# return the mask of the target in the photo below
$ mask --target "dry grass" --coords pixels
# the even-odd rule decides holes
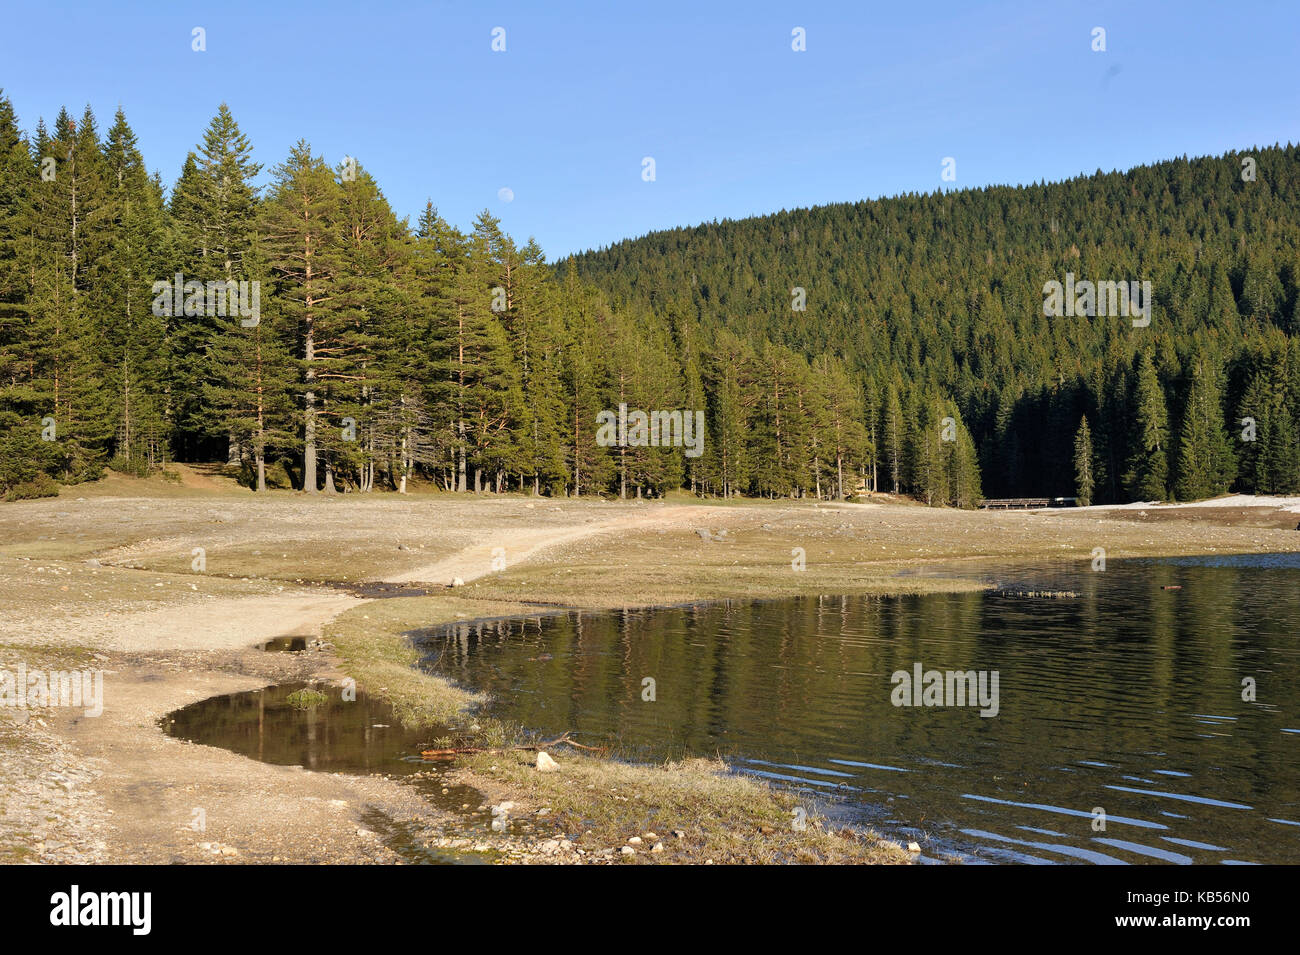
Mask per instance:
[[[463,781],[517,803],[511,814],[549,808],[545,821],[555,826],[556,834],[576,834],[575,846],[591,851],[622,847],[632,836],[644,839],[631,856],[618,855],[622,861],[704,864],[832,863],[907,864],[911,857],[900,847],[869,832],[832,828],[807,804],[803,831],[795,828],[797,797],[766,784],[730,773],[721,761],[693,759],[646,766],[559,752],[555,753],[559,771],[539,773],[525,753],[484,754],[467,757],[459,774]],[[652,853],[652,832],[663,845],[662,853]]]
[[[415,668],[420,656],[411,641],[399,635],[410,630],[465,618],[468,614],[460,608],[464,605],[451,598],[424,597],[420,598],[395,598],[372,602],[341,615],[325,627],[323,635],[341,659],[340,669],[368,692],[382,697],[393,705],[399,719],[408,726],[427,726],[464,727],[473,710],[487,700],[483,695],[455,686],[448,681],[431,676]],[[521,611],[519,605],[503,604],[496,608],[504,616]]]

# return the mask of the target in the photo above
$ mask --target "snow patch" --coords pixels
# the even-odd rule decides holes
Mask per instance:
[[[1137,502],[1120,505],[1094,505],[1072,509],[1078,511],[1127,510],[1239,507],[1269,507],[1293,513],[1300,513],[1300,496],[1275,496],[1238,494],[1192,502],[1181,503]]]

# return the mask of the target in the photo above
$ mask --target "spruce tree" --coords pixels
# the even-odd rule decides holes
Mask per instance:
[[[35,160],[40,167],[52,169],[52,178],[33,183],[27,229],[32,243],[28,349],[36,400],[44,418],[53,418],[58,475],[62,480],[75,482],[98,476],[109,451],[114,429],[113,415],[102,386],[104,370],[96,333],[97,308],[105,304],[104,291],[91,283],[91,275],[106,247],[111,221],[103,174],[103,160],[93,115],[88,107],[78,122],[61,109],[52,137],[38,129]]]
[[[374,178],[354,160],[340,171],[339,234],[339,269],[330,321],[318,325],[318,351],[324,356],[318,375],[323,387],[322,404],[327,407],[333,426],[323,434],[327,465],[326,487],[332,486],[335,473],[346,473],[362,493],[372,491],[380,462],[389,460],[401,436],[392,426],[400,419],[404,380],[400,350],[405,329],[398,316],[405,303],[399,280],[406,272],[411,249],[404,224],[397,219]]]
[[[169,250],[161,184],[147,174],[135,135],[120,108],[104,143],[104,167],[111,224],[107,245],[92,269],[92,282],[103,305],[97,309],[98,338],[115,426],[114,451],[119,467],[139,474],[162,462],[167,452],[168,433],[166,380],[170,361],[165,316],[154,313],[152,283],[167,274]]]
[[[597,414],[608,409],[609,356],[606,346],[610,319],[608,307],[597,298],[590,288],[578,282],[571,269],[561,281],[561,297],[566,315],[561,377],[564,394],[565,459],[573,494],[601,493],[612,484],[615,474],[613,449],[597,443]]]
[[[1236,463],[1224,428],[1222,408],[1222,396],[1216,372],[1207,356],[1194,359],[1190,386],[1187,393],[1178,449],[1178,472],[1174,491],[1180,500],[1195,500],[1225,493],[1235,475]]]
[[[1075,495],[1077,505],[1083,507],[1089,506],[1092,502],[1094,490],[1094,453],[1091,433],[1087,417],[1080,418],[1080,423],[1074,438],[1074,454],[1073,458]]]
[[[1168,497],[1167,429],[1168,419],[1164,395],[1153,363],[1149,354],[1143,353],[1137,358],[1134,370],[1132,440],[1126,482],[1133,499],[1163,501]]]
[[[202,142],[188,156],[170,202],[176,248],[175,268],[188,282],[252,282],[247,261],[258,235],[258,191],[253,182],[263,167],[252,160],[252,146],[223,102],[204,133]],[[235,393],[244,383],[245,370],[231,367],[231,316],[210,315],[205,309],[200,315],[171,315],[176,350],[186,358],[176,363],[175,391],[178,418],[192,445],[196,436],[224,438],[226,463],[237,468],[241,462],[240,432],[246,402]],[[215,406],[207,398],[219,394],[224,400]],[[242,341],[255,336],[237,335]]]
[[[831,476],[834,482],[834,497],[844,500],[851,486],[846,491],[846,472],[850,479],[856,467],[866,459],[869,439],[863,424],[864,415],[859,394],[842,362],[828,355],[821,355],[816,363],[815,378],[821,383],[825,406],[825,413],[822,423],[824,437],[821,443],[832,467]]]
[[[752,435],[751,414],[759,396],[752,380],[755,359],[752,350],[745,341],[725,329],[717,332],[708,354],[703,371],[707,409],[707,440],[704,458],[707,476],[713,491],[726,499],[749,491],[753,456],[749,443]]]
[[[983,497],[977,454],[973,439],[955,403],[950,401],[945,409],[953,420],[952,426],[953,440],[942,443],[945,462],[947,491],[948,497],[946,503],[958,508],[969,509],[976,507]]]
[[[887,387],[882,413],[881,428],[884,463],[893,494],[900,494],[904,457],[904,443],[906,428],[903,418],[903,411],[897,386],[892,381]]]
[[[29,153],[10,102],[0,90],[0,494],[7,493],[15,486],[35,481],[39,475],[53,473],[58,467],[56,444],[42,440],[42,418],[48,414],[49,400],[43,369],[37,365],[41,314],[36,308],[32,278],[33,254],[31,209],[35,191],[41,187],[38,162]]]
[[[263,225],[269,266],[276,279],[275,289],[287,326],[295,329],[297,352],[302,371],[296,391],[300,402],[302,454],[302,489],[311,495],[318,491],[318,444],[320,440],[319,370],[328,356],[317,353],[317,322],[328,326],[337,305],[334,293],[339,263],[340,235],[338,225],[339,186],[333,172],[305,141],[297,142],[286,161],[273,169],[275,178],[264,210]]]

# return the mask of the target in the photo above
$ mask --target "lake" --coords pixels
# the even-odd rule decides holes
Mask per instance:
[[[906,597],[833,596],[597,614],[578,613],[437,627],[418,634],[427,668],[494,695],[493,713],[549,735],[569,731],[585,744],[609,743],[621,757],[644,760],[690,755],[721,755],[735,769],[808,794],[836,819],[874,826],[889,837],[921,843],[925,861],[1012,863],[1298,863],[1300,853],[1300,554],[1110,562],[1098,573],[1087,564],[978,572],[1007,591],[1071,591],[1078,596],[1052,599],[992,592]],[[980,705],[898,705],[897,671],[912,673],[921,670],[997,673],[997,715],[982,716]]]

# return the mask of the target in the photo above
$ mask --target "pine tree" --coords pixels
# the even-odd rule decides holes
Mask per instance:
[[[842,362],[828,355],[823,355],[817,360],[815,379],[821,382],[826,408],[823,426],[824,436],[822,444],[833,467],[834,497],[841,499],[847,497],[845,479],[846,471],[851,475],[855,466],[866,459],[869,440],[862,422],[864,415],[859,394]]]
[[[947,504],[964,509],[975,508],[983,497],[977,454],[972,436],[967,428],[955,403],[949,402],[946,409],[953,421],[951,425],[953,440],[942,443],[945,458],[946,480],[948,491]]]
[[[111,218],[103,177],[103,160],[93,115],[88,107],[79,122],[61,109],[52,138],[39,129],[36,147],[38,165],[52,169],[52,178],[33,183],[27,230],[32,242],[29,338],[29,360],[32,364],[32,383],[43,416],[54,419],[58,474],[63,480],[76,482],[97,476],[107,456],[115,425],[103,387],[103,361],[97,347],[94,319],[103,294],[91,283],[91,273],[106,246]]]
[[[1295,375],[1288,368],[1293,359],[1289,357],[1287,343],[1261,345],[1248,355],[1249,376],[1238,403],[1238,472],[1242,489],[1255,493],[1293,493],[1300,481],[1300,438],[1295,426],[1293,389],[1288,385]]]
[[[906,468],[907,484],[913,493],[929,506],[938,506],[948,503],[951,493],[944,445],[947,441],[946,435],[954,425],[943,420],[946,416],[938,400],[917,394],[912,396],[906,415],[911,424],[906,441]]]
[[[412,246],[407,289],[410,309],[398,316],[401,325],[394,329],[394,347],[389,357],[401,382],[396,424],[398,431],[397,487],[403,494],[418,465],[442,472],[445,488],[454,489],[455,456],[459,445],[449,412],[452,390],[445,330],[455,309],[453,293],[457,271],[464,266],[464,238],[441,217],[431,202],[427,202],[418,222]]]
[[[883,409],[881,428],[885,465],[890,479],[892,494],[900,494],[903,471],[905,428],[902,407],[896,385],[892,381],[887,387]]]
[[[205,130],[202,143],[188,156],[170,202],[176,247],[176,269],[188,282],[252,282],[247,261],[258,238],[258,192],[253,182],[263,167],[252,160],[252,147],[224,102]],[[231,366],[231,317],[208,314],[206,308],[198,314],[171,315],[175,348],[187,359],[176,364],[175,388],[178,419],[183,430],[191,434],[224,436],[227,466],[238,467],[241,462],[240,429],[246,425],[246,403],[237,392],[245,383],[245,370]],[[236,333],[238,342],[258,337]],[[223,403],[213,405],[208,399],[221,395]]]
[[[675,299],[666,308],[665,320],[672,334],[676,363],[680,369],[683,389],[682,396],[684,413],[704,412],[706,404],[701,351],[701,333],[692,309],[685,302]],[[685,462],[686,478],[692,493],[696,493],[703,478],[703,457],[690,457]]]
[[[869,492],[874,493],[878,491],[880,436],[880,393],[875,377],[867,374],[863,381],[861,404],[863,411],[863,420],[865,440],[865,458],[862,469],[863,482]]]
[[[759,398],[752,382],[754,355],[748,344],[729,331],[719,330],[710,348],[703,372],[706,396],[707,443],[704,459],[709,482],[715,492],[727,499],[748,491],[751,479],[752,453],[749,446],[751,435],[751,410]]]
[[[0,88],[0,330],[8,339],[13,325],[22,322],[26,314],[27,280],[26,256],[29,251],[24,246],[25,213],[31,198],[31,190],[36,186],[36,174],[11,104]]]
[[[684,476],[682,449],[665,445],[672,435],[664,435],[662,426],[656,429],[656,419],[648,416],[645,428],[639,431],[635,426],[637,412],[649,416],[656,411],[668,411],[681,408],[682,383],[676,363],[662,360],[663,356],[672,354],[672,344],[666,328],[652,326],[646,315],[619,315],[612,323],[608,343],[610,351],[610,375],[608,407],[612,409],[626,408],[628,416],[627,441],[616,448],[614,456],[619,466],[619,497],[627,496],[630,490],[638,498],[647,492],[660,497],[670,488],[681,486]],[[681,436],[684,441],[686,423],[683,418]]]
[[[1074,481],[1076,501],[1078,506],[1085,507],[1091,505],[1094,491],[1094,453],[1091,433],[1087,417],[1080,418],[1080,423],[1074,438],[1074,455],[1073,459],[1075,480]]]
[[[520,377],[505,328],[491,307],[500,297],[493,290],[499,287],[495,220],[485,210],[477,219],[474,233],[465,244],[466,252],[451,281],[450,306],[436,330],[439,373],[450,383],[445,396],[444,412],[454,424],[456,490],[467,492],[469,471],[473,471],[475,493],[482,493],[484,476],[500,478],[516,459],[515,428],[524,415]]]
[[[350,164],[338,175],[301,144],[281,168],[267,202],[259,200],[250,145],[223,104],[188,157],[167,206],[121,110],[101,142],[93,113],[60,115],[24,138],[10,103],[0,93],[0,491],[37,492],[42,474],[83,481],[108,465],[140,473],[171,455],[188,460],[223,458],[259,489],[279,482],[275,467],[301,455],[304,488],[345,484],[364,490],[433,477],[449,488],[530,489],[532,493],[665,493],[680,486],[721,495],[842,496],[860,479],[941,505],[970,506],[985,485],[999,495],[1054,494],[1080,475],[1079,432],[1090,438],[1088,500],[1195,498],[1234,488],[1264,493],[1300,492],[1300,222],[1300,146],[1258,150],[1265,188],[1242,188],[1231,156],[1167,163],[1046,186],[981,190],[831,206],[663,232],[549,266],[534,240],[520,246],[486,213],[465,237],[428,207],[412,237],[369,173]],[[1156,289],[1162,325],[1137,335],[1123,321],[1059,322],[1025,309],[1049,278],[1070,271],[1081,279],[1140,274]],[[596,416],[623,396],[643,410],[706,411],[705,455],[695,460],[676,448],[606,448],[595,442]],[[206,290],[226,280],[260,282],[261,317],[248,326],[229,313],[155,314],[150,286],[178,273]],[[816,323],[789,322],[788,288],[815,287]]]
[[[1187,394],[1178,448],[1178,472],[1174,491],[1180,500],[1195,500],[1225,493],[1235,475],[1236,464],[1224,427],[1222,409],[1222,397],[1217,375],[1208,358],[1200,356],[1193,361],[1192,379]]]
[[[345,471],[361,492],[372,491],[380,461],[389,460],[401,437],[391,426],[401,414],[400,396],[405,392],[401,364],[395,353],[405,329],[397,316],[404,302],[398,278],[405,274],[411,249],[404,224],[398,221],[374,178],[354,160],[340,170],[339,233],[339,269],[331,320],[318,326],[318,352],[324,356],[318,376],[325,391],[321,401],[338,427],[325,432],[327,470],[326,487],[332,487],[334,474]]]
[[[104,144],[104,166],[111,220],[109,240],[103,254],[92,267],[92,281],[103,307],[97,309],[98,333],[115,428],[114,452],[120,468],[142,474],[165,458],[168,433],[166,384],[169,361],[166,319],[153,308],[152,282],[166,273],[168,248],[161,184],[147,174],[135,135],[120,108]]]
[[[306,141],[298,141],[286,161],[273,169],[275,177],[263,220],[269,264],[276,279],[276,290],[286,322],[295,329],[303,371],[300,383],[303,469],[302,489],[311,495],[318,490],[319,371],[321,362],[329,356],[317,354],[317,322],[328,325],[336,307],[334,284],[337,276],[340,239],[338,224],[339,186],[332,171],[320,157],[313,155]]]
[[[1167,429],[1168,419],[1164,395],[1149,353],[1143,353],[1136,359],[1133,406],[1134,413],[1132,450],[1125,482],[1133,499],[1163,501],[1168,497]]]
[[[259,493],[267,490],[267,463],[269,455],[289,452],[298,445],[295,400],[299,373],[289,345],[294,339],[279,298],[270,295],[260,301],[259,315],[249,318],[228,315],[220,332],[208,343],[213,366],[222,370],[201,384],[200,400],[232,445],[247,452],[251,474],[243,477]],[[274,285],[270,266],[257,241],[240,256],[241,270],[260,289],[269,289]]]
[[[597,299],[590,289],[578,282],[571,269],[562,280],[561,298],[565,304],[566,316],[561,378],[564,391],[566,463],[574,496],[580,496],[584,492],[598,492],[610,486],[614,480],[615,468],[611,450],[597,443],[597,415],[606,409],[605,397],[607,390],[609,357],[605,347],[610,320],[607,307]]]
[[[0,90],[0,494],[58,468],[56,445],[42,440],[42,417],[48,414],[49,398],[37,360],[41,315],[32,299],[33,244],[30,231],[34,224],[30,213],[35,191],[41,187],[37,166],[19,129],[11,103]]]
[[[810,421],[800,413],[800,397],[807,387],[808,368],[805,360],[791,349],[765,342],[757,354],[754,366],[754,383],[758,399],[754,408],[754,420],[757,425],[751,443],[753,450],[751,479],[755,493],[770,497],[794,497],[809,486],[811,476],[805,468],[812,462],[804,450],[810,446]]]
[[[564,404],[560,379],[562,375],[560,313],[560,301],[540,246],[531,238],[522,249],[516,250],[513,243],[503,238],[494,243],[499,250],[498,266],[503,294],[500,315],[507,332],[516,365],[520,370],[525,415],[517,435],[518,455],[513,465],[519,476],[520,491],[527,483],[536,495],[544,484],[550,488],[560,487],[568,480],[563,458],[565,425]]]

